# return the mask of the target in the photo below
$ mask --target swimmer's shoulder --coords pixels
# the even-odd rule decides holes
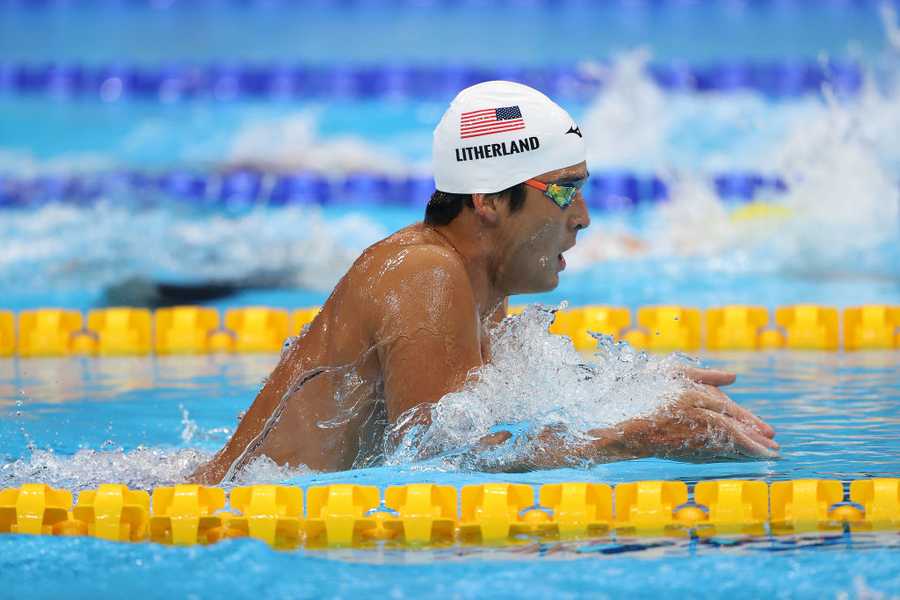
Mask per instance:
[[[374,245],[365,251],[352,268],[347,282],[354,299],[353,303],[363,312],[372,316],[377,321],[384,311],[402,304],[427,302],[437,295],[463,302],[469,300],[474,303],[474,296],[462,257],[454,250],[440,243],[440,238],[432,231],[423,231],[415,226],[411,226]]]
[[[378,280],[390,281],[412,277],[423,277],[429,274],[439,273],[446,277],[461,278],[468,282],[462,258],[453,250],[440,243],[434,232],[426,228],[420,223],[402,229],[368,248],[364,251],[351,270],[356,278],[361,275],[371,278],[376,276]]]
[[[393,331],[410,323],[421,323],[425,319],[452,322],[463,319],[456,312],[466,315],[476,314],[474,294],[461,256],[454,250],[440,243],[440,238],[432,231],[425,231],[414,225],[400,231],[368,248],[354,264],[345,280],[343,301],[338,303],[344,311],[350,310],[371,341],[378,339],[389,329]]]

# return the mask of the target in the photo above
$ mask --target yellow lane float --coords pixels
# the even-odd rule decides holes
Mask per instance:
[[[793,306],[781,307],[776,310],[776,324],[785,331],[785,348],[799,350],[838,350],[839,344],[838,310],[832,307],[825,307],[814,305],[797,305]]]
[[[470,543],[485,543],[494,544],[504,542],[513,534],[532,529],[540,529],[545,520],[538,516],[526,518],[525,513],[535,505],[533,486],[522,484],[490,483],[486,484],[464,486],[461,490],[461,518],[459,524],[459,532],[461,540]]]
[[[695,308],[675,306],[653,306],[639,308],[637,314],[637,321],[640,331],[644,336],[643,340],[637,337],[625,338],[634,341],[637,347],[642,347],[654,351],[695,351],[701,348],[701,334],[700,311]]]
[[[900,347],[900,306],[892,307],[881,305],[869,305],[857,307],[851,307],[844,310],[844,349],[849,350],[856,350],[877,349],[886,350]]]
[[[227,538],[252,537],[279,549],[297,548],[368,547],[379,544],[414,547],[457,543],[499,545],[545,539],[572,539],[605,536],[764,536],[840,530],[900,530],[900,477],[850,481],[848,501],[842,481],[809,479],[785,481],[710,480],[697,483],[691,490],[681,481],[641,481],[611,485],[595,482],[544,483],[536,498],[532,485],[513,483],[489,483],[463,486],[459,492],[451,486],[423,483],[387,487],[383,496],[377,487],[351,484],[314,485],[306,490],[306,515],[302,488],[283,485],[258,485],[233,488],[228,499],[224,489],[188,484],[156,488],[152,494],[117,484],[102,484],[98,489],[82,491],[73,509],[71,492],[41,484],[25,484],[18,488],[0,490],[0,534],[92,536],[118,542],[150,541],[176,545],[211,544]]]
[[[220,319],[218,311],[212,308],[193,306],[179,306],[175,307],[157,309],[155,313],[155,350],[157,354],[205,353],[211,351],[210,338],[219,328]]]
[[[249,307],[227,310],[225,317],[225,327],[232,336],[232,344],[230,350],[236,352],[277,352],[281,350],[289,331],[288,326],[288,314],[286,310],[263,307]]]
[[[728,533],[738,533],[754,535],[764,535],[766,522],[769,516],[769,489],[764,481],[726,480],[722,481],[700,481],[694,488],[694,502],[707,508],[708,514],[702,519],[703,523],[698,533],[703,536]]]
[[[578,350],[589,350],[596,347],[596,341],[588,332],[610,335],[616,339],[620,338],[623,332],[631,323],[631,317],[627,308],[621,307],[601,306],[594,305],[557,311],[555,318],[549,329],[551,333],[569,337]]]
[[[808,479],[772,483],[770,493],[770,520],[773,533],[779,534],[812,531],[835,528],[836,524],[831,511],[833,506],[843,501],[843,484],[836,480],[819,480]]]
[[[67,520],[72,503],[72,493],[67,490],[53,488],[45,484],[25,484],[19,488],[0,490],[0,533],[13,533],[37,535],[51,535],[55,525]]]
[[[145,309],[122,307],[93,310],[88,312],[87,329],[96,336],[96,354],[103,356],[118,355],[145,355],[151,352],[153,341],[150,310]]]
[[[597,535],[610,529],[613,522],[613,495],[612,487],[606,484],[596,483],[571,482],[556,484],[545,484],[540,488],[539,499],[540,505],[549,509],[554,532],[561,537],[567,537]]]
[[[83,319],[81,313],[73,310],[55,309],[46,309],[26,310],[19,313],[18,322],[17,355],[21,357],[32,357],[65,356],[71,354],[73,350],[74,336],[83,329]]]
[[[761,346],[761,336],[763,329],[769,324],[769,315],[766,308],[759,306],[728,306],[720,308],[711,308],[706,310],[706,350],[759,350]]]
[[[236,488],[231,491],[230,498],[231,509],[239,511],[239,515],[228,518],[226,523],[227,537],[240,537],[249,536],[266,542],[273,547],[294,547],[298,545],[302,536],[303,526],[303,491],[296,487],[275,485],[256,485]]]
[[[78,501],[72,512],[72,518],[85,524],[87,535],[114,541],[140,541],[146,538],[148,533],[150,510],[150,495],[144,490],[129,490],[126,486],[119,484],[103,484],[96,490],[87,490],[79,494]]]
[[[380,504],[378,487],[346,484],[335,484],[327,486],[310,487],[307,493],[307,507],[306,534],[307,544],[311,546],[347,546],[361,542],[368,533],[370,538],[378,524],[372,514]]]
[[[0,310],[0,357],[10,356],[13,355],[15,348],[15,320],[12,311]]]
[[[671,530],[681,528],[676,513],[678,507],[687,503],[688,497],[688,489],[685,483],[678,481],[644,481],[640,482],[618,484],[615,488],[616,530],[625,533],[675,533]]]
[[[215,541],[207,535],[212,531],[222,526],[223,516],[214,512],[225,507],[225,493],[222,489],[189,484],[184,484],[171,487],[161,487],[154,490],[152,496],[153,515],[150,520],[150,539],[156,542],[180,545],[188,545],[208,543]]]
[[[384,505],[394,513],[385,520],[384,527],[395,534],[391,537],[402,543],[416,545],[430,544],[453,541],[455,534],[457,515],[457,490],[451,486],[428,484],[413,484],[409,485],[388,487],[385,491]]]
[[[766,350],[782,349],[832,351],[891,350],[900,348],[900,305],[868,305],[846,308],[840,313],[836,307],[813,305],[783,306],[771,311],[762,306],[738,305],[700,309],[675,305],[638,307],[635,320],[627,307],[588,305],[558,311],[548,331],[570,338],[576,349],[588,351],[597,347],[591,332],[609,335],[616,340],[624,340],[637,349],[659,352],[681,351]],[[157,309],[153,315],[145,309],[121,307],[89,311],[86,323],[79,311],[60,309],[23,310],[17,315],[0,309],[0,356],[37,357],[79,355],[123,355],[231,352],[280,352],[288,335],[296,335],[318,315],[319,307],[302,308],[292,311],[266,307],[229,308],[221,324],[218,310],[197,305]],[[517,305],[509,308],[510,315],[521,314],[524,308]]]
[[[850,485],[850,501],[859,505],[863,508],[863,515],[861,520],[869,529],[900,529],[900,478],[874,478],[873,479],[852,481]]]

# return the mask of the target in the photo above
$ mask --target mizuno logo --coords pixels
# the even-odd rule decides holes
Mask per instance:
[[[572,133],[576,134],[579,138],[583,138],[582,134],[579,127],[572,126],[569,129],[566,133],[566,134],[570,134]]]

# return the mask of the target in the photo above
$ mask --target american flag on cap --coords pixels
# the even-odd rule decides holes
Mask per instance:
[[[462,113],[460,119],[460,136],[464,139],[524,129],[525,125],[519,105],[506,107],[491,108],[472,111]]]

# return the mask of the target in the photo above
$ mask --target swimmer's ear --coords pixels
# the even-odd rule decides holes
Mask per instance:
[[[499,220],[499,215],[497,211],[497,199],[500,197],[496,194],[473,193],[472,196],[473,207],[477,217],[487,224],[496,225]]]

